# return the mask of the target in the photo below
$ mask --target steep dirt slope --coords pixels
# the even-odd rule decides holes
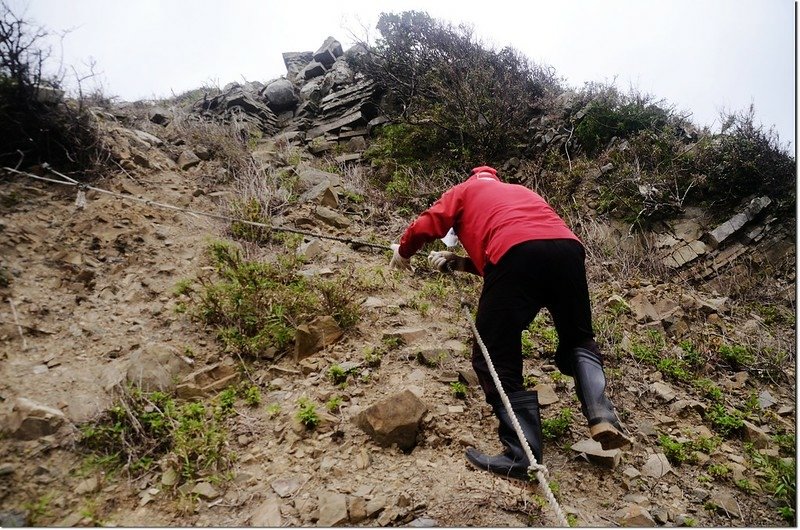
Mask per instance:
[[[165,485],[158,467],[134,480],[87,466],[85,458],[61,433],[25,441],[5,435],[0,441],[3,479],[0,500],[4,517],[16,514],[30,524],[65,526],[99,524],[133,526],[310,526],[332,522],[349,526],[427,525],[450,526],[548,526],[556,523],[538,488],[520,486],[467,467],[462,453],[466,445],[497,451],[496,423],[477,388],[470,388],[466,401],[455,397],[449,385],[458,371],[469,372],[470,333],[458,306],[458,287],[475,299],[477,280],[440,278],[420,258],[414,275],[389,271],[387,254],[369,250],[357,251],[340,242],[320,241],[323,252],[306,265],[310,275],[356,268],[373,278],[359,325],[340,340],[300,364],[287,355],[275,363],[255,361],[245,376],[260,387],[263,398],[258,408],[238,403],[236,415],[229,421],[229,448],[237,457],[230,474],[208,480],[215,492],[182,494]],[[180,375],[225,358],[212,332],[175,311],[177,281],[210,273],[204,252],[209,239],[225,235],[220,222],[91,194],[86,209],[76,210],[74,190],[15,178],[3,186],[2,264],[11,276],[3,290],[0,384],[4,417],[18,396],[61,410],[76,425],[95,417],[112,403],[110,391],[142,351],[158,349],[174,356]],[[690,406],[677,411],[653,392],[653,384],[663,378],[655,369],[620,358],[608,359],[610,393],[638,442],[609,468],[588,461],[570,446],[588,435],[578,412],[564,436],[545,445],[545,460],[565,511],[581,526],[643,525],[784,526],[763,492],[743,493],[731,478],[709,479],[704,467],[688,465],[652,472],[653,457],[663,452],[657,441],[658,433],[707,433],[702,417]],[[409,452],[379,446],[351,421],[356,410],[409,388],[428,406],[417,446]],[[206,211],[216,212],[219,193],[187,172],[113,176],[97,186]],[[544,418],[553,418],[564,406],[579,410],[569,378],[558,378],[546,358],[527,358],[525,371],[555,390],[557,402],[542,409]],[[336,395],[344,400],[340,411],[324,414],[321,427],[309,431],[295,420],[296,401],[304,396],[321,405]],[[388,350],[379,366],[364,366],[364,349],[380,346],[391,333],[410,328],[419,331],[407,344]],[[754,473],[740,440],[731,439],[706,456],[721,464],[740,464],[746,477]],[[346,387],[334,385],[327,376],[330,366],[347,362],[361,365]],[[390,226],[360,226],[359,239],[374,233],[386,241],[398,234],[404,225],[399,219]],[[793,388],[772,385],[767,388],[779,406],[793,406]],[[718,379],[761,391],[767,383],[720,373]],[[434,347],[448,352],[431,365],[420,363],[417,353]],[[249,247],[250,257],[268,259],[275,249]],[[685,386],[674,385],[679,399],[696,399]],[[352,237],[355,231],[341,232],[319,225],[313,229]],[[793,431],[793,411],[784,422]],[[437,284],[444,296],[432,295]],[[607,311],[600,300],[596,313]]]

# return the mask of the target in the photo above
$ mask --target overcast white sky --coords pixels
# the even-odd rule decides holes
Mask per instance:
[[[451,22],[472,24],[485,43],[499,47],[511,45],[536,62],[552,65],[569,86],[580,87],[586,81],[613,82],[623,91],[632,86],[692,114],[692,122],[718,129],[720,110],[739,111],[754,103],[758,120],[767,126],[775,126],[783,143],[795,144],[795,0],[508,0],[471,1],[353,0],[278,0],[9,0],[11,7],[54,32],[72,29],[63,42],[64,64],[80,67],[91,58],[96,62],[105,93],[127,101],[166,96],[209,84],[223,86],[232,81],[267,81],[286,74],[281,54],[288,51],[315,51],[329,35],[336,37],[346,48],[354,42],[350,34],[377,36],[376,23],[379,13],[418,10]]]

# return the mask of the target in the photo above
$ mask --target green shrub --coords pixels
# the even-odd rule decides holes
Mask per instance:
[[[719,347],[719,353],[722,359],[734,370],[739,370],[752,364],[754,357],[746,347],[737,345],[730,345],[724,344]]]
[[[79,445],[94,454],[109,457],[106,461],[114,465],[122,466],[134,475],[148,470],[156,459],[166,455],[167,461],[175,466],[187,481],[209,472],[221,472],[229,466],[231,458],[227,448],[227,430],[223,422],[233,409],[235,390],[229,389],[220,393],[214,406],[208,406],[200,402],[190,402],[179,405],[172,396],[161,392],[146,393],[137,388],[128,388],[120,391],[114,405],[103,413],[97,420],[82,425]]]
[[[318,314],[330,314],[344,330],[353,327],[360,317],[360,311],[352,285],[347,286],[348,278],[320,279],[306,279],[298,273],[299,262],[293,252],[287,251],[279,255],[275,263],[245,261],[234,245],[218,242],[210,246],[212,262],[219,278],[216,282],[201,280],[199,289],[193,290],[190,294],[194,309],[194,315],[206,323],[214,326],[227,351],[258,358],[271,350],[284,351],[293,343],[296,323],[312,320]]]

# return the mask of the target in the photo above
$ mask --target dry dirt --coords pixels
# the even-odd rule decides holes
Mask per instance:
[[[415,275],[389,271],[386,253],[354,250],[342,243],[322,241],[326,253],[308,266],[338,270],[350,263],[377,272],[382,279],[376,307],[366,308],[360,324],[339,342],[316,354],[318,370],[305,373],[288,355],[274,364],[256,361],[248,370],[262,390],[263,403],[254,409],[238,403],[228,442],[237,459],[229,479],[216,483],[219,498],[191,500],[161,485],[159,469],[136,479],[85,467],[85,455],[54,436],[30,441],[0,438],[0,462],[6,470],[0,488],[0,512],[27,511],[37,525],[196,526],[242,526],[275,523],[286,526],[314,526],[322,501],[341,495],[384,504],[377,515],[347,526],[367,526],[435,523],[439,526],[552,526],[556,522],[550,509],[537,503],[538,487],[522,487],[469,467],[462,454],[467,444],[497,452],[496,424],[478,389],[472,388],[466,401],[453,396],[447,377],[458,370],[471,370],[467,355],[470,333],[455,299],[432,305],[425,316],[406,303],[435,276],[420,258]],[[93,418],[111,404],[110,389],[124,377],[132,353],[154,343],[169,347],[179,355],[190,347],[197,367],[223,359],[213,333],[175,311],[174,287],[180,279],[197,277],[208,264],[204,253],[208,240],[224,236],[224,223],[90,193],[86,209],[75,208],[75,190],[14,177],[4,184],[0,258],[12,281],[2,291],[0,339],[0,392],[4,417],[17,396],[60,409],[76,426]],[[663,524],[673,526],[689,518],[700,526],[785,526],[761,494],[745,494],[729,480],[700,483],[701,470],[694,466],[677,467],[660,479],[633,476],[659,448],[651,426],[665,427],[668,408],[647,392],[651,371],[634,363],[615,363],[609,391],[638,441],[614,470],[587,461],[568,447],[588,435],[579,416],[564,439],[545,445],[545,460],[563,507],[582,526],[617,526],[621,509],[636,503],[664,516]],[[419,443],[410,453],[378,446],[350,420],[353,411],[406,388],[412,388],[428,406]],[[219,196],[189,172],[157,172],[142,176],[118,175],[96,184],[100,187],[205,211],[218,212]],[[384,333],[400,327],[425,328],[424,338],[389,353],[367,379],[352,379],[345,389],[335,387],[326,376],[328,366],[346,361],[362,362],[366,346],[380,344]],[[336,394],[345,397],[343,409],[331,415],[326,428],[305,432],[292,417],[296,401],[302,394],[321,404]],[[449,345],[455,354],[434,368],[420,364],[415,355],[420,348]],[[742,511],[739,518],[704,508],[705,501],[717,494],[731,494]],[[543,417],[553,417],[563,406],[579,409],[568,379],[557,391],[560,402],[542,409]],[[388,240],[400,232],[401,221],[394,226],[365,227],[348,235],[363,237],[373,230]],[[527,359],[526,372],[549,373],[546,359]],[[793,389],[770,387],[780,404],[793,404]],[[703,425],[700,416],[679,419],[675,429]],[[729,455],[744,455],[740,441],[728,441]],[[476,280],[458,279],[474,296]],[[87,478],[98,478],[97,486],[81,492]],[[249,248],[252,257],[269,254],[269,249]],[[266,410],[279,402],[282,412],[272,417]]]

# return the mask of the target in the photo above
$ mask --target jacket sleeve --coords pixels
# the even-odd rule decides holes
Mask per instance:
[[[451,227],[454,227],[461,211],[461,184],[444,193],[429,209],[425,211],[407,227],[400,240],[399,254],[405,258],[410,258],[426,243],[445,236]]]

